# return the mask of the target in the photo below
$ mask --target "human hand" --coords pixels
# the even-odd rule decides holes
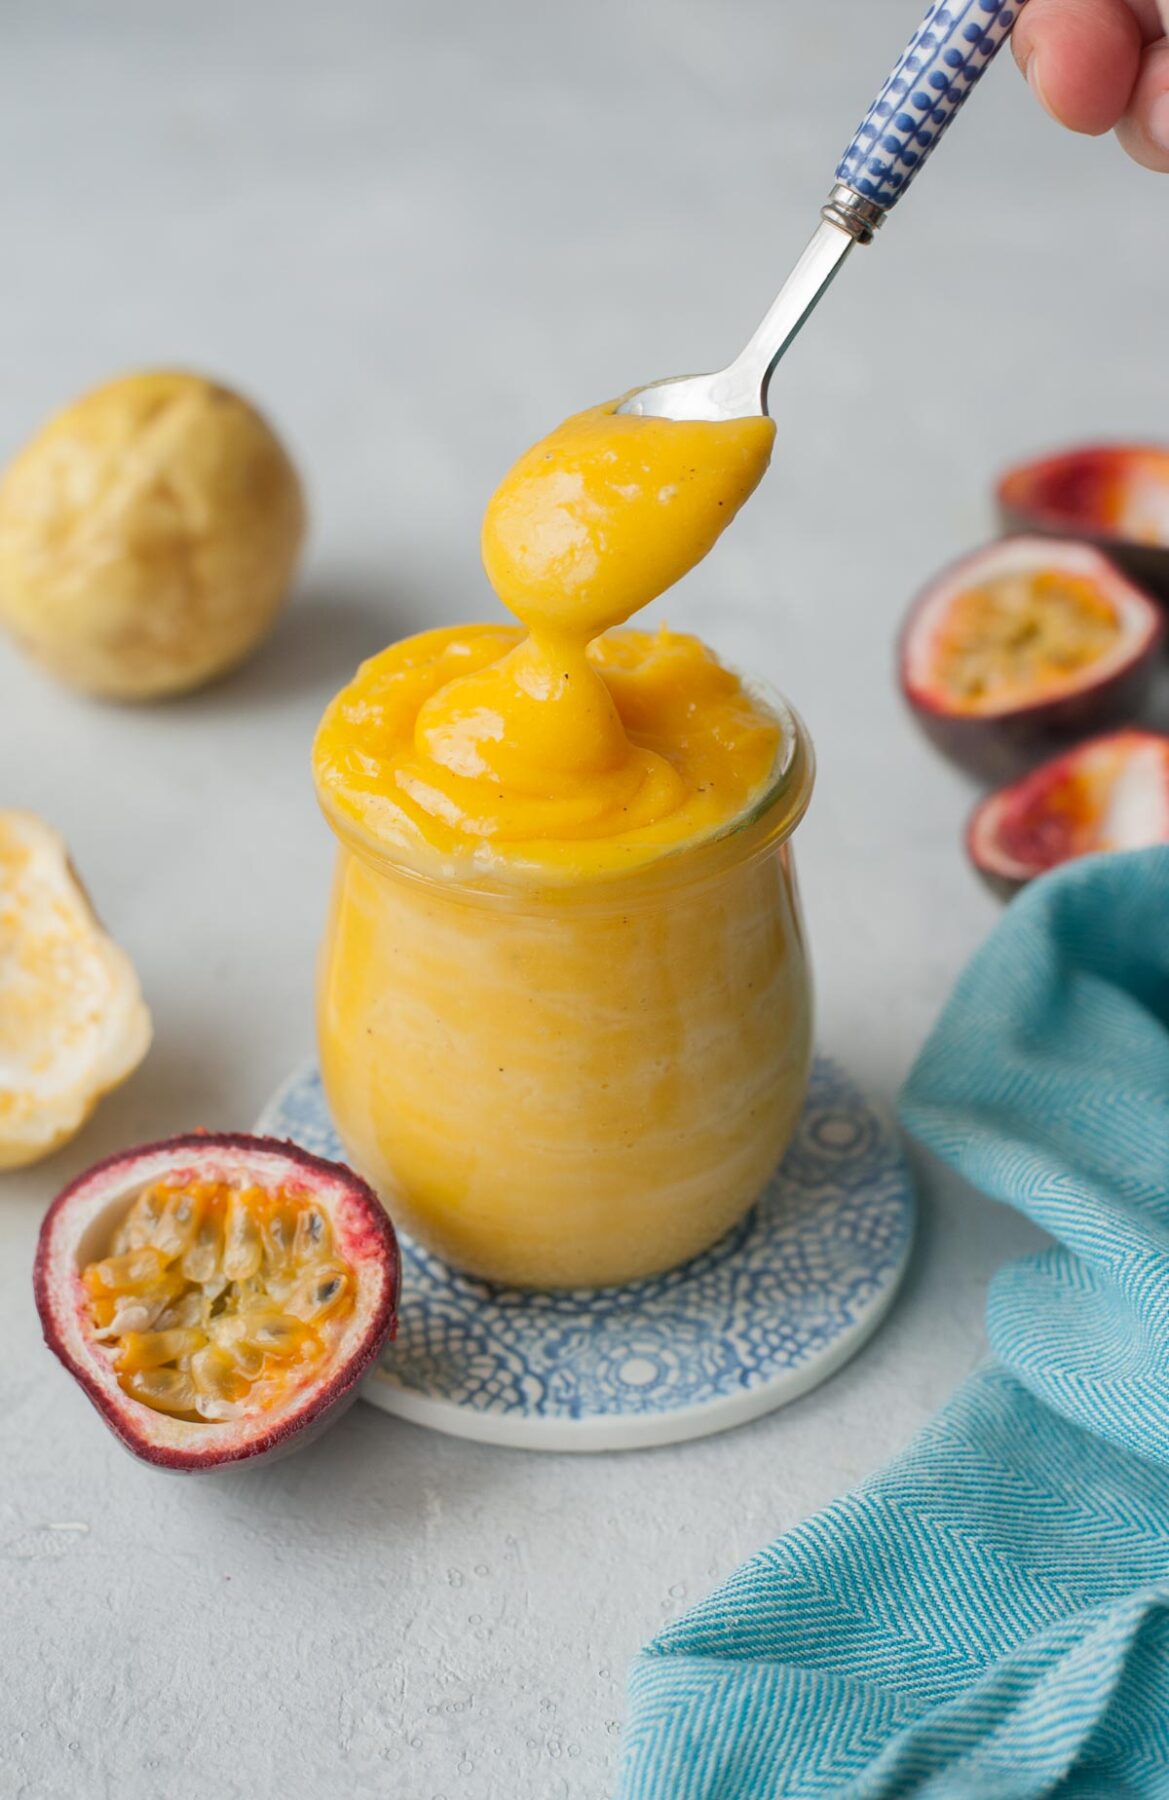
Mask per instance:
[[[1021,13],[1012,37],[1014,55],[1041,103],[1056,120],[1076,132],[1098,135],[1113,128],[1128,154],[1148,169],[1169,173],[1169,0],[1030,0]]]

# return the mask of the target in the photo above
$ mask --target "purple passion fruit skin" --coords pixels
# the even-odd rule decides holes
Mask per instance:
[[[995,491],[1001,524],[1005,533],[1031,533],[1087,542],[1106,552],[1131,579],[1161,600],[1169,603],[1169,445],[1115,443],[1076,446],[1010,467],[997,481]]]
[[[979,873],[995,894],[1008,899],[1029,881],[1064,862],[1086,855],[1137,849],[1169,841],[1169,737],[1159,733],[1131,730],[1099,736],[1049,761],[984,799],[974,810],[965,835],[968,855]]]
[[[1136,718],[1147,701],[1165,634],[1165,621],[1157,604],[1093,546],[1019,536],[989,544],[945,568],[914,602],[900,639],[898,661],[901,690],[926,736],[945,756],[982,780],[1005,781],[1078,738]]]
[[[345,1166],[313,1156],[292,1143],[248,1135],[196,1133],[120,1152],[81,1174],[57,1196],[42,1225],[34,1267],[34,1292],[46,1343],[77,1381],[110,1428],[133,1454],[156,1467],[187,1473],[273,1458],[304,1446],[354,1401],[362,1378],[396,1328],[401,1263],[393,1225],[370,1187]]]

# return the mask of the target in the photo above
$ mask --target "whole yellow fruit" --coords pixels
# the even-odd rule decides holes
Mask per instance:
[[[120,700],[145,700],[192,689],[238,664],[267,633],[288,590],[305,531],[305,506],[297,471],[270,426],[250,404],[233,391],[189,372],[163,371],[132,374],[95,389],[52,418],[13,461],[0,483],[0,620],[33,657],[61,679],[85,691]]]

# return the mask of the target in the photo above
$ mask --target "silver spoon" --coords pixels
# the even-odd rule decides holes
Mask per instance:
[[[836,183],[822,209],[820,224],[768,312],[741,354],[727,367],[710,375],[670,378],[633,392],[618,408],[620,412],[682,420],[720,420],[768,413],[768,387],[775,367],[854,246],[870,242],[1008,36],[1026,0],[935,0],[870,108],[836,169]]]

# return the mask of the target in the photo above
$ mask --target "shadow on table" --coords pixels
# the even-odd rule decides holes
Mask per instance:
[[[359,663],[396,639],[419,629],[427,622],[420,605],[372,574],[354,573],[316,576],[287,608],[268,639],[247,662],[201,696],[192,696],[191,705],[220,711],[278,706],[295,696],[319,694],[323,702],[352,675]]]
[[[284,1458],[250,1469],[243,1465],[194,1483],[199,1501],[212,1517],[283,1519],[294,1536],[308,1530],[323,1543],[333,1539],[344,1543],[347,1552],[430,1541],[439,1511],[461,1512],[470,1501],[477,1510],[488,1490],[500,1490],[505,1512],[511,1490],[519,1507],[521,1490],[530,1484],[529,1457],[429,1432],[359,1402],[316,1440]]]

